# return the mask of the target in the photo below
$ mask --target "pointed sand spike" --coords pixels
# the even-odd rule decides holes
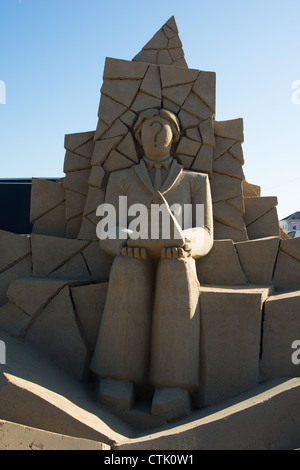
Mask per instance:
[[[172,16],[162,27],[133,59],[136,62],[143,62],[155,64],[175,65],[186,68],[188,67],[184,57],[184,53],[179,35],[178,30],[174,16]],[[171,52],[176,49],[176,53],[175,55]]]
[[[178,34],[178,30],[177,25],[175,19],[175,17],[173,16],[166,22],[166,26],[170,27],[176,34]]]

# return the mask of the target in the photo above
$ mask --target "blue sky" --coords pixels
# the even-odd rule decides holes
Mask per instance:
[[[0,36],[1,42],[0,81],[6,85],[6,104],[0,104],[0,178],[31,177],[63,177],[64,134],[94,130],[97,124],[97,115],[105,56],[131,60],[162,25],[174,14],[189,67],[217,73],[217,101],[216,120],[244,118],[245,140],[243,145],[245,158],[244,170],[247,181],[261,186],[263,196],[274,195],[278,197],[278,212],[280,219],[300,209],[300,66],[299,55],[300,33],[300,0],[294,0],[190,0],[113,1],[93,0],[0,0]]]

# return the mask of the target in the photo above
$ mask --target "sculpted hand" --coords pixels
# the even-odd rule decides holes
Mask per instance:
[[[173,247],[171,248],[163,248],[161,252],[161,258],[164,259],[174,259],[185,258],[189,256],[189,255],[183,248],[179,247]]]
[[[123,247],[121,251],[121,254],[124,256],[132,257],[134,258],[147,260],[148,258],[148,254],[146,249],[145,248],[131,247]]]

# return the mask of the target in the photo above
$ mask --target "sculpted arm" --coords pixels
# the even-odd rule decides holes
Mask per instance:
[[[193,192],[192,203],[193,207],[192,222],[192,227],[185,229],[184,232],[187,242],[186,249],[190,247],[190,255],[194,258],[200,258],[209,253],[213,245],[213,219],[212,200],[209,179],[207,175],[201,175],[201,181],[199,176],[199,183],[196,179],[193,185]],[[198,204],[198,218],[197,215],[197,206]]]
[[[129,235],[129,232],[127,228],[127,213],[120,208],[120,202],[122,205],[122,198],[126,197],[126,190],[124,186],[124,180],[121,172],[114,173],[111,173],[107,185],[105,199],[105,204],[98,208],[97,215],[102,217],[102,219],[97,226],[97,235],[99,239],[99,245],[101,249],[110,255],[115,257],[119,255]],[[121,212],[124,219],[124,224],[119,216]]]

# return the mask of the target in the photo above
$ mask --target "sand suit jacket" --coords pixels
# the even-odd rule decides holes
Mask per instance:
[[[187,236],[191,241],[192,249],[192,258],[198,258],[204,256],[210,251],[213,243],[213,219],[211,195],[209,179],[206,174],[186,170],[174,158],[170,166],[169,172],[161,187],[160,192],[166,200],[169,205],[178,204],[182,206],[189,204],[195,208],[197,204],[202,205],[204,211],[203,218],[203,227],[196,227],[196,212],[193,210],[192,225],[191,230],[188,231]],[[116,171],[110,174],[106,192],[105,202],[111,204],[116,208],[117,218],[117,226],[119,223],[119,196],[126,196],[128,207],[134,204],[139,203],[148,206],[149,204],[157,194],[157,190],[153,187],[145,161],[141,158],[140,163],[128,169]],[[103,250],[116,257],[120,252],[120,243],[108,240],[102,240],[99,245]],[[130,217],[128,217],[126,222],[130,223]]]

